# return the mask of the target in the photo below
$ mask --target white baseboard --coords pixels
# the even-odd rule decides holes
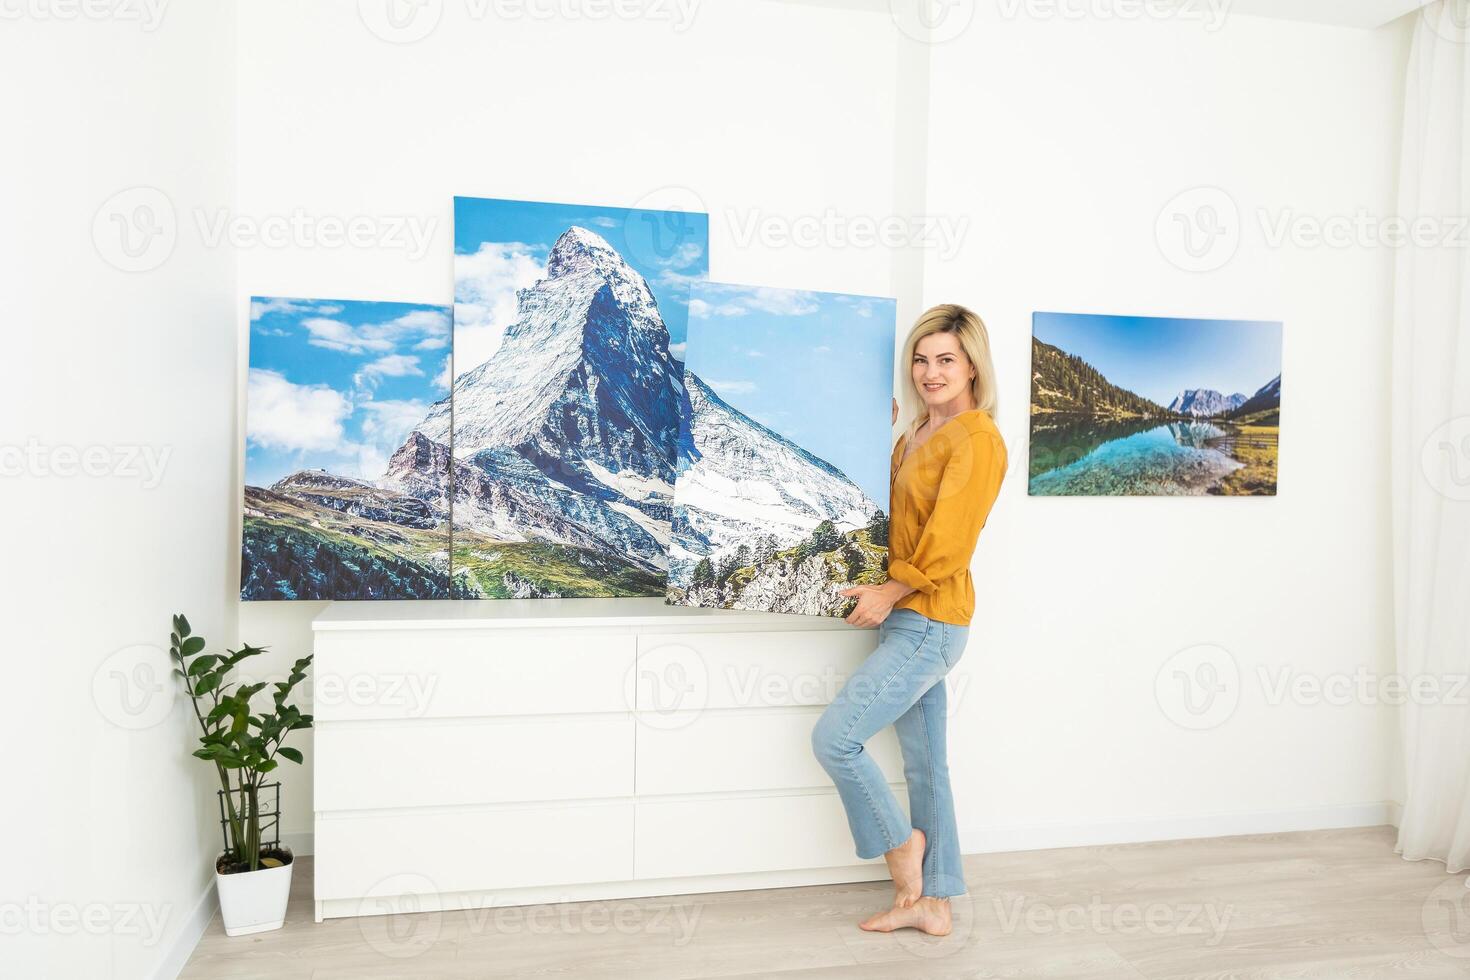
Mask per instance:
[[[176,980],[201,939],[218,908],[212,871],[204,887],[202,895],[196,902],[181,927],[169,943],[154,973],[155,980]]]
[[[1036,824],[1012,827],[982,826],[961,827],[961,848],[964,853],[990,853],[1115,844],[1313,830],[1380,826],[1396,823],[1396,803],[1379,802],[1279,810],[1178,816],[1080,824]]]
[[[310,856],[314,854],[314,831],[307,831],[281,833],[281,843],[290,849],[293,857],[304,856]]]

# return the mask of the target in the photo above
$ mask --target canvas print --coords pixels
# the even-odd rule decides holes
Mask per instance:
[[[887,516],[896,303],[885,298],[707,283],[692,286],[678,473],[666,603],[670,604],[845,617],[857,600],[837,594],[855,584],[882,584],[887,572]]]
[[[1281,392],[1282,324],[1278,322],[1142,317],[1036,312],[1033,321],[1029,491],[1031,495],[1272,495],[1276,494]]]
[[[402,303],[256,297],[251,300],[241,581],[241,599],[397,599],[446,598],[449,594],[449,499],[438,482],[424,480],[422,473],[445,463],[414,429],[449,390],[451,312],[447,307]]]
[[[704,214],[456,197],[453,397],[436,403],[417,429],[430,447],[425,464],[444,458],[453,497],[453,593],[468,598],[622,596],[658,596],[665,588],[680,410],[682,358],[687,329],[689,283],[707,277],[708,219]]]

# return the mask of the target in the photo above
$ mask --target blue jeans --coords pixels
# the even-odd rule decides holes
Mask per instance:
[[[893,609],[879,628],[879,644],[847,682],[813,727],[812,744],[814,753],[837,786],[860,859],[874,858],[908,841],[913,826],[923,831],[927,838],[923,862],[923,895],[941,897],[965,894],[966,890],[947,764],[945,674],[957,663],[965,648],[970,628],[933,620],[910,608]],[[905,816],[880,769],[863,745],[889,723],[895,726],[902,751],[911,815]]]

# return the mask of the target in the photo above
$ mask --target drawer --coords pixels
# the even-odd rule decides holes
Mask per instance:
[[[474,808],[375,815],[318,815],[315,824],[315,899],[320,900],[500,889],[607,881],[626,881],[632,877],[633,805],[632,801],[600,804],[567,803],[551,807]]]
[[[635,877],[642,879],[847,866],[883,862],[881,856],[865,861],[858,858],[840,799],[834,791],[814,794],[690,801],[637,801]]]
[[[313,714],[320,720],[468,717],[556,713],[625,712],[631,707],[623,691],[635,661],[635,635],[584,631],[496,630],[321,631],[316,634],[312,678]]]
[[[638,724],[636,757],[637,793],[641,795],[805,788],[831,788],[831,780],[811,751],[810,732],[823,711],[820,707],[793,707],[761,711],[715,710],[657,717],[657,724]],[[879,732],[865,747],[891,782],[903,781],[903,765],[896,733],[890,726]]]
[[[877,630],[846,629],[648,634],[637,636],[637,670],[629,677],[630,696],[639,711],[669,712],[717,708],[829,704],[853,670],[877,648]]]
[[[318,723],[314,730],[314,803],[316,811],[324,811],[632,796],[634,769],[634,722],[631,713],[537,718],[339,722]]]

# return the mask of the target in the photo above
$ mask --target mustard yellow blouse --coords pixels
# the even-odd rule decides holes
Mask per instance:
[[[906,457],[907,434],[898,440],[891,459],[889,554],[888,576],[918,590],[897,601],[894,608],[911,608],[932,619],[967,627],[974,613],[975,601],[970,565],[977,539],[997,496],[1008,465],[1005,444],[990,414],[981,408],[965,411],[944,423]]]

